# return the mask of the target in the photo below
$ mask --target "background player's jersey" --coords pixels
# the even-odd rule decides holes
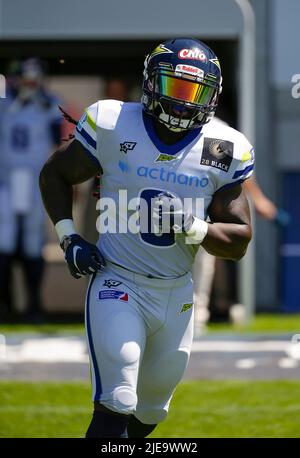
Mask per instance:
[[[16,167],[27,167],[39,173],[39,172],[49,155],[54,143],[52,125],[61,123],[62,117],[58,109],[58,98],[45,92],[38,100],[34,100],[23,104],[17,98],[9,100],[2,112],[0,130],[0,164],[5,173]]]
[[[119,190],[126,190],[128,201],[133,198],[141,197],[148,202],[161,191],[168,191],[177,195],[182,199],[192,198],[189,208],[195,216],[203,219],[207,218],[207,210],[214,193],[242,182],[252,174],[254,161],[253,148],[244,135],[223,123],[213,120],[198,130],[190,131],[182,140],[171,146],[161,143],[155,133],[152,118],[144,114],[141,103],[125,103],[113,100],[104,100],[94,104],[87,109],[78,124],[75,136],[82,144],[90,156],[103,170],[101,182],[101,199],[109,197],[119,203]],[[156,277],[178,277],[190,270],[198,246],[186,244],[184,234],[176,235],[176,242],[171,234],[156,235],[152,233],[119,233],[118,228],[122,229],[124,221],[116,221],[117,233],[104,233],[100,235],[98,246],[106,258],[132,271]],[[134,214],[135,210],[129,210],[127,220]],[[198,207],[194,202],[198,198]]]

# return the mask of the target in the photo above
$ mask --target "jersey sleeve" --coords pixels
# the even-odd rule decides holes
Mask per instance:
[[[254,148],[244,135],[240,133],[240,137],[234,146],[234,156],[232,161],[232,165],[227,173],[220,174],[219,179],[217,185],[217,191],[218,191],[240,184],[247,179],[250,178],[253,173],[254,169],[255,157]]]
[[[95,162],[97,166],[101,168],[100,160],[98,151],[97,134],[97,127],[96,122],[98,114],[98,102],[85,109],[85,110],[76,127],[75,132],[75,139],[79,141],[83,145],[84,149],[91,159]]]

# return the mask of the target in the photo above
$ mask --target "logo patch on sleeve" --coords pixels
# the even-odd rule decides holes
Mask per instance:
[[[200,163],[202,165],[211,166],[222,170],[228,172],[230,166],[232,161],[233,155],[233,149],[234,145],[232,142],[220,139],[206,137],[204,140],[203,149]]]
[[[102,290],[100,291],[99,292],[99,300],[113,299],[122,301],[127,302],[128,302],[128,293],[123,292],[125,291],[111,290]]]

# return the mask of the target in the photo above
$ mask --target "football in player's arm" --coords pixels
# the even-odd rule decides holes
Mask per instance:
[[[76,278],[86,274],[92,276],[87,293],[86,326],[92,373],[94,412],[86,437],[146,437],[158,423],[165,419],[174,390],[182,377],[188,362],[193,336],[193,297],[191,270],[194,257],[200,244],[212,255],[238,261],[245,253],[252,234],[249,207],[240,183],[252,175],[254,161],[252,147],[242,134],[226,126],[220,126],[212,120],[222,85],[220,65],[214,53],[203,43],[193,39],[176,39],[160,44],[145,60],[142,103],[126,103],[114,100],[99,101],[87,109],[76,127],[75,139],[61,146],[44,165],[40,175],[40,188],[45,207],[56,229],[71,274]],[[101,173],[101,197],[111,196],[117,201],[119,189],[126,189],[130,198],[143,198],[147,202],[154,200],[151,216],[154,225],[162,233],[102,233],[96,247],[83,240],[77,232],[72,219],[72,187]],[[201,213],[180,204],[186,197],[194,199],[199,197],[205,202]],[[169,227],[164,227],[164,216],[168,217]]]

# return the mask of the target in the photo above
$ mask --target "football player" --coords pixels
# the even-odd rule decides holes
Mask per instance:
[[[166,418],[172,396],[188,364],[193,335],[193,292],[191,273],[194,256],[201,244],[210,254],[238,261],[245,253],[251,237],[251,225],[248,205],[240,184],[252,174],[254,161],[253,148],[243,134],[225,125],[216,124],[213,119],[222,87],[221,65],[213,51],[203,43],[195,39],[180,38],[161,43],[145,58],[142,103],[127,103],[117,100],[101,100],[88,107],[77,125],[74,140],[58,149],[43,167],[40,177],[40,187],[46,209],[55,226],[71,274],[76,278],[91,276],[86,298],[86,329],[92,372],[94,413],[85,437],[145,437]],[[111,199],[117,203],[120,190],[125,190],[129,199],[136,198],[149,206],[140,205],[140,222],[148,221],[140,231],[124,230],[124,221],[117,217],[116,230],[101,233],[97,246],[88,243],[78,234],[72,219],[72,187],[101,172],[101,199]],[[134,212],[128,209],[127,223]]]
[[[0,314],[7,319],[9,310],[5,310],[10,292],[9,286],[11,267],[15,258],[20,259],[25,276],[25,283],[28,297],[25,317],[30,321],[36,322],[42,320],[41,290],[44,266],[42,251],[45,241],[45,216],[38,185],[38,179],[41,168],[48,156],[50,148],[56,148],[60,144],[61,132],[61,116],[57,107],[58,98],[46,88],[44,81],[45,72],[43,63],[35,58],[29,58],[19,63],[13,62],[10,71],[10,89],[7,99],[1,99],[0,119],[0,226]]]

